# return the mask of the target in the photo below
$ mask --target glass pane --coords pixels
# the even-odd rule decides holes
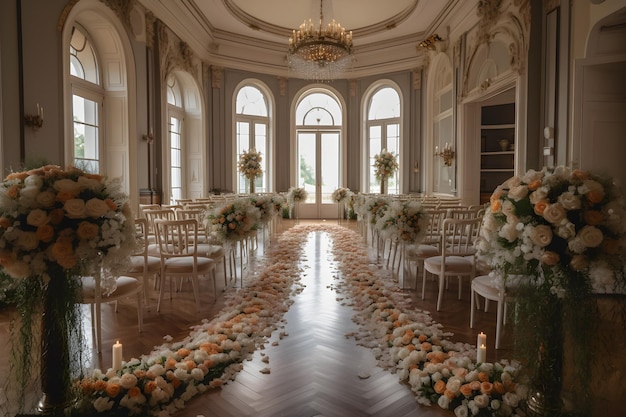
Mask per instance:
[[[316,135],[313,133],[298,133],[298,186],[305,188],[308,194],[306,203],[316,203]]]
[[[170,188],[171,192],[170,197],[170,204],[174,204],[176,200],[182,198],[182,144],[181,135],[182,121],[175,117],[170,117],[170,130],[169,134],[170,138]]]
[[[398,124],[393,123],[386,126],[387,135],[386,138],[386,149],[391,152],[395,155],[398,161],[398,165],[400,165],[400,156],[399,158],[400,144],[399,132],[400,128]],[[400,166],[393,176],[389,178],[388,183],[388,194],[395,194],[399,193],[399,178]]]
[[[340,164],[339,157],[340,153],[339,138],[339,134],[335,133],[323,133],[321,137],[321,176],[322,174],[321,201],[324,204],[334,204],[331,195],[340,185]]]
[[[375,159],[375,155],[380,153],[382,148],[382,126],[377,125],[375,126],[370,126],[369,131],[369,150],[368,161],[369,183],[369,192],[372,193],[380,192],[380,182],[375,176],[373,167]]]
[[[324,93],[313,93],[306,96],[298,105],[296,111],[296,123],[300,125],[327,125],[340,126],[342,123],[342,117],[341,108],[338,102],[331,95]],[[316,112],[309,113],[315,108]],[[316,122],[319,116],[320,122]],[[322,115],[322,110],[325,113]]]
[[[268,125],[261,123],[255,123],[255,137],[254,141],[256,150],[261,153],[262,160],[261,162],[263,173],[263,175],[255,179],[255,189],[259,192],[265,192],[269,191],[267,185],[266,187],[268,176],[268,162],[267,139],[267,135]]]
[[[98,103],[94,101],[86,99],[77,95],[73,95],[73,102],[74,136],[74,162],[76,166],[88,172],[99,173],[99,142],[98,109]]]
[[[99,84],[97,62],[95,53],[89,40],[83,31],[78,26],[73,26],[72,36],[70,40],[70,74],[95,84]]]
[[[236,102],[236,113],[250,115],[266,117],[268,116],[268,106],[264,95],[258,88],[251,86],[244,86],[238,91]]]
[[[398,93],[392,88],[386,87],[381,89],[373,95],[370,106],[368,116],[368,120],[375,120],[400,117],[400,99]]]

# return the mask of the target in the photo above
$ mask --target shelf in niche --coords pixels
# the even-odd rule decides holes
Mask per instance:
[[[515,153],[516,152],[512,150],[510,151],[491,151],[481,152],[482,157],[483,156],[496,155],[514,155]]]
[[[515,124],[495,124],[491,125],[481,125],[481,129],[484,130],[503,129],[513,129],[515,128]]]
[[[505,172],[514,172],[514,169],[502,168],[499,169],[495,168],[489,168],[487,169],[481,169],[480,171],[484,173],[488,173]]]

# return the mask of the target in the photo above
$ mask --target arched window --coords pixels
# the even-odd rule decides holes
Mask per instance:
[[[104,90],[100,82],[100,73],[96,53],[86,31],[78,25],[73,26],[70,42],[70,69],[72,92],[73,147],[73,161],[74,165],[92,173],[97,173],[101,172],[100,159],[102,154],[101,127],[101,113],[104,95]]]
[[[271,158],[270,135],[270,104],[267,94],[257,85],[246,83],[236,92],[235,109],[236,158],[237,162],[243,152],[254,148],[261,153],[263,175],[255,179],[255,189],[259,192],[271,192],[270,181],[270,163]],[[250,188],[245,177],[237,169],[235,185],[237,193],[247,193]]]
[[[389,86],[381,86],[374,90],[366,104],[366,127],[365,154],[366,158],[365,179],[365,190],[370,193],[380,192],[380,180],[376,178],[373,167],[375,158],[382,150],[386,150],[396,155],[400,166],[401,160],[400,156],[401,136],[400,127],[401,105],[400,97],[396,89]],[[394,175],[388,181],[388,194],[399,194],[401,189],[400,179],[401,165]]]
[[[177,200],[182,199],[183,195],[182,140],[182,132],[184,116],[184,111],[180,86],[175,76],[168,78],[167,87],[168,111],[168,123],[169,159],[169,176],[170,204],[175,204]]]

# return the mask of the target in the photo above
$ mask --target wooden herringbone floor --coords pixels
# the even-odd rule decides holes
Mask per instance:
[[[451,412],[441,410],[438,406],[426,407],[418,404],[408,387],[398,382],[398,377],[377,367],[370,351],[343,335],[357,329],[352,320],[353,311],[336,300],[338,294],[327,286],[332,284],[333,268],[326,234],[312,233],[307,246],[305,275],[302,280],[306,287],[286,314],[282,338],[277,331],[264,349],[257,350],[251,361],[246,361],[235,379],[222,387],[192,399],[176,417],[196,416],[215,417],[235,416],[301,417],[310,416],[454,416]],[[189,333],[189,328],[204,318],[210,318],[223,307],[223,291],[233,291],[231,283],[225,288],[222,268],[218,267],[218,301],[213,304],[210,286],[206,283],[200,290],[206,300],[198,310],[195,305],[190,288],[185,288],[162,303],[160,313],[156,312],[156,293],[152,292],[149,308],[144,312],[144,332],[137,332],[135,303],[128,301],[121,302],[116,313],[112,305],[103,306],[103,353],[93,356],[94,367],[108,368],[111,364],[111,345],[118,339],[123,342],[125,359],[138,356],[163,343],[163,336],[168,335],[180,340]],[[511,352],[506,330],[503,337],[503,348],[496,352],[493,343],[495,331],[495,312],[477,312],[475,329],[469,329],[469,289],[465,285],[463,300],[456,300],[456,284],[446,293],[442,312],[435,312],[436,288],[434,282],[427,285],[426,301],[410,290],[416,307],[431,312],[433,318],[455,334],[454,340],[475,343],[477,332],[482,331],[490,335],[488,361],[510,356]],[[6,344],[10,311],[0,311],[0,357],[7,357],[9,348]],[[6,362],[0,362],[0,377],[8,374]],[[89,310],[85,307],[86,331],[90,335]],[[356,228],[355,222],[345,222],[346,227]],[[289,220],[282,222],[282,228],[291,227]],[[255,268],[254,259],[244,272]],[[256,251],[263,252],[262,243]]]

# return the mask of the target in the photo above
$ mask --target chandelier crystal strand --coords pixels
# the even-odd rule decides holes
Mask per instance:
[[[302,78],[319,81],[329,81],[335,79],[345,71],[352,62],[352,31],[348,32],[334,19],[324,27],[323,0],[320,0],[320,9],[319,27],[316,29],[312,19],[303,22],[297,30],[293,30],[293,34],[289,39],[289,55],[288,60],[290,71]]]

